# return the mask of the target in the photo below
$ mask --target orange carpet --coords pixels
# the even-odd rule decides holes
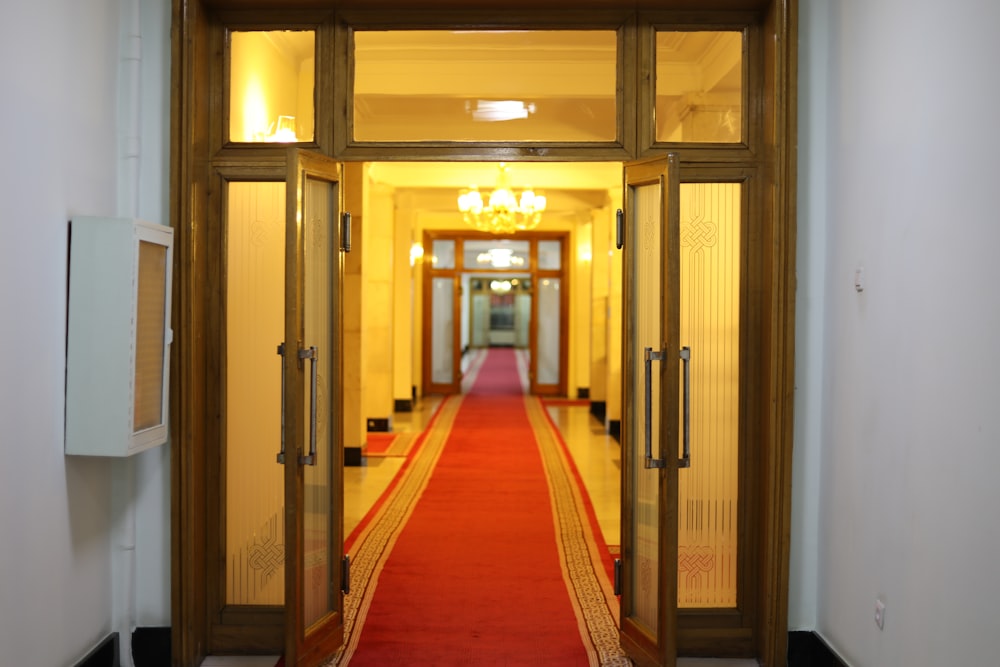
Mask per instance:
[[[375,590],[355,620],[357,638],[343,655],[341,663],[359,667],[370,665],[586,665],[598,662],[585,643],[587,629],[576,595],[567,588],[565,556],[556,534],[549,483],[520,388],[512,350],[491,349],[471,390],[462,400],[441,451],[415,504],[409,508],[398,535],[384,547],[388,554],[370,586]]]

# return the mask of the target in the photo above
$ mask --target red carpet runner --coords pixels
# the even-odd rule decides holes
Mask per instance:
[[[342,663],[354,667],[400,665],[596,665],[584,644],[587,628],[568,591],[552,514],[553,504],[541,456],[526,410],[512,350],[494,349],[488,354],[470,393],[463,399],[433,472],[383,565],[371,601],[357,622],[363,623],[356,648],[347,651]]]

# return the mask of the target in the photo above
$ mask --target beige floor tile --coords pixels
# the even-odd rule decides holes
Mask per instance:
[[[554,404],[547,406],[547,410],[567,445],[593,506],[605,543],[612,547],[620,544],[620,478],[621,452],[619,443],[604,431],[603,427],[590,412],[589,405],[564,405]]]

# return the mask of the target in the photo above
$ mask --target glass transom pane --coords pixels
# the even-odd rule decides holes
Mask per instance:
[[[696,31],[670,32],[664,31],[656,33],[655,141],[663,142],[738,143],[742,141],[743,110],[744,106],[742,33],[738,31]]]
[[[456,265],[456,242],[452,239],[446,239],[444,240],[433,240],[432,247],[431,263],[433,269],[454,269]]]
[[[562,248],[562,242],[558,240],[550,241],[538,241],[538,268],[541,270],[561,270]]]
[[[617,140],[617,35],[615,30],[491,30],[485,31],[399,30],[354,32],[353,138],[357,141],[570,142],[609,142]]]
[[[229,128],[229,140],[235,142],[267,142],[290,143],[313,141],[314,135],[315,35],[313,31],[236,31],[231,34],[229,100],[230,123]]]
[[[463,244],[463,267],[468,270],[491,269],[508,271],[513,270],[525,270],[528,266],[530,247],[530,241],[516,241],[505,239],[498,239],[485,241],[466,240]]]

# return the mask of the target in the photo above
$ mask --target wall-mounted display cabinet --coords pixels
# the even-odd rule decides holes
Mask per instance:
[[[172,336],[170,320],[173,229],[162,225],[125,219],[80,217],[71,220],[67,360],[65,453],[104,456],[127,456],[164,443],[168,436],[169,352]]]

